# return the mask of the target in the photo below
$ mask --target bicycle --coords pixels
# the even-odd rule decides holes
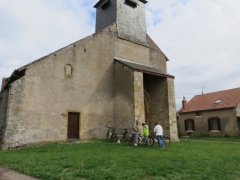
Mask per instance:
[[[169,147],[171,142],[170,137],[166,136],[168,135],[163,135],[163,137],[162,141],[165,147]],[[150,137],[157,140],[156,134],[152,131],[150,131]],[[155,143],[155,140],[154,141]]]
[[[153,137],[149,136],[148,136],[145,140],[143,136],[141,143],[140,141],[139,143],[144,145],[145,146],[153,146],[155,143],[155,141]]]
[[[170,139],[171,138],[166,135],[163,135],[163,140],[162,140],[164,144],[164,146],[169,147],[171,142]]]
[[[121,142],[125,142],[130,141],[132,144],[134,142],[134,138],[133,133],[129,133],[127,128],[124,128],[125,132],[123,133],[122,134],[122,138],[120,140]],[[140,142],[140,138],[138,136],[138,144]]]
[[[115,129],[110,126],[106,126],[108,129],[106,136],[106,140],[111,140],[109,141],[117,142],[118,139],[117,134],[118,133],[114,130]]]

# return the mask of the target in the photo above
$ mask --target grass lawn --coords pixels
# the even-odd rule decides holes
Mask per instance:
[[[210,137],[206,136],[200,136],[202,137],[195,136],[191,136],[186,140],[194,140],[209,141],[218,141],[233,142],[239,142],[240,144],[240,137],[216,137],[208,136]],[[183,140],[186,138],[182,138],[180,137],[181,140]]]
[[[190,140],[172,143],[170,147],[162,149],[158,148],[156,144],[152,147],[144,147],[142,146],[134,147],[129,143],[110,143],[103,141],[95,141],[88,143],[57,143],[44,145],[36,147],[30,147],[12,151],[0,152],[0,164],[9,167],[25,174],[33,176],[40,179],[49,180],[78,180],[82,179],[91,180],[114,180],[118,179],[131,180],[191,180],[195,179],[202,180],[240,180],[240,144],[236,143],[230,143],[231,139],[227,140],[213,142],[203,138],[204,141],[192,141]],[[240,142],[240,137],[237,141]]]

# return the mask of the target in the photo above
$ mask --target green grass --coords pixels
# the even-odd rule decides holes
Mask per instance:
[[[173,142],[170,147],[162,149],[158,148],[156,144],[152,147],[134,147],[129,143],[108,143],[104,141],[96,141],[88,143],[57,143],[44,145],[36,147],[32,147],[11,151],[0,151],[0,164],[9,167],[25,174],[33,176],[40,179],[49,180],[113,180],[121,179],[128,180],[182,180],[236,180],[240,179],[240,144],[236,143],[231,143],[224,141],[220,142],[204,141],[190,141]]]
[[[220,137],[204,136],[200,136],[202,137],[196,136],[197,137],[193,136],[191,136],[186,140],[194,140],[209,141],[218,141],[233,142],[239,142],[240,144],[240,137]],[[186,138],[182,138],[180,137],[181,140],[183,140]]]

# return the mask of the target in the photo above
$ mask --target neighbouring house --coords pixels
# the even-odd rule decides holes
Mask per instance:
[[[188,103],[184,98],[182,102],[182,108],[178,111],[179,115],[179,123],[180,135],[187,135],[191,133],[197,136],[199,135],[216,136],[239,136],[240,134],[240,88],[233,89],[225,90],[222,91],[205,94],[198,95],[194,96]]]
[[[169,60],[146,32],[145,8],[146,0],[99,0],[95,6],[96,10],[96,32],[92,35],[71,44],[32,62],[13,71],[11,76],[2,80],[0,99],[0,139],[2,149],[7,150],[12,148],[48,142],[53,142],[57,141],[98,139],[105,138],[107,130],[106,125],[112,125],[119,132],[125,128],[131,128],[135,119],[145,122],[153,129],[155,121],[163,126],[165,134],[169,135],[173,141],[178,139],[174,87],[174,76],[168,74],[166,64]]]

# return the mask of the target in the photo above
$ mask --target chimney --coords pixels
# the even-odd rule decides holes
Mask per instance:
[[[148,44],[146,38],[146,27],[145,8],[145,4],[148,2],[145,0],[98,0],[97,4],[93,7],[96,8],[96,21],[95,32],[97,32],[105,28],[113,23],[116,23],[118,37],[125,40],[129,41],[146,46],[148,46]]]
[[[182,108],[185,108],[187,105],[187,100],[186,102],[184,95],[183,97],[182,104]]]

